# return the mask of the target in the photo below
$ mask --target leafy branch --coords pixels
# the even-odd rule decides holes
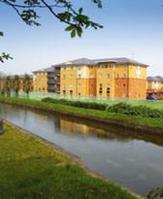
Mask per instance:
[[[10,55],[4,52],[3,51],[0,55],[0,62],[2,63],[6,60],[13,59]],[[0,32],[0,37],[3,37],[4,35],[4,34],[1,30]]]
[[[33,25],[38,26],[42,25],[38,21],[40,17],[38,14],[38,9],[47,9],[52,16],[56,18],[61,22],[63,22],[66,26],[65,31],[69,32],[71,37],[73,38],[76,36],[81,37],[84,30],[88,28],[98,29],[103,27],[102,25],[93,21],[85,14],[84,15],[83,7],[78,8],[78,9],[74,8],[74,5],[73,5],[71,0],[21,0],[23,1],[15,0],[0,0],[0,3],[12,8],[16,13],[27,25],[31,26]],[[10,55],[3,52],[3,53],[0,54],[0,62],[4,62],[5,60],[12,59]],[[102,0],[91,0],[91,2],[95,4],[98,8],[102,8]],[[4,32],[0,32],[0,37],[2,37]],[[47,2],[52,2],[50,3]]]
[[[4,63],[5,60],[13,59],[10,55],[10,54],[3,52],[0,54],[0,62],[3,63]]]
[[[85,14],[84,13],[83,9],[81,6],[79,9],[75,9],[73,4],[72,4],[71,0],[50,0],[51,4],[46,0],[23,0],[22,3],[18,3],[18,1],[16,0],[0,0],[0,3],[2,3],[10,7],[15,10],[15,11],[22,20],[28,25],[34,25],[38,26],[41,25],[38,21],[40,17],[38,14],[38,8],[43,8],[48,10],[50,14],[54,16],[56,18],[61,22],[65,23],[66,27],[65,30],[70,32],[71,37],[73,37],[77,36],[81,37],[82,33],[83,33],[84,29],[91,28],[98,29],[103,27],[102,25],[93,21]],[[98,8],[102,8],[102,1],[100,0],[91,0]]]

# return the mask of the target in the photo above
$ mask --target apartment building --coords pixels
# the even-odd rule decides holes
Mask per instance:
[[[61,74],[60,85],[61,93],[62,95],[79,96],[96,96],[96,69],[93,61],[90,60],[85,58],[81,58],[83,59],[74,60],[70,62],[67,62],[60,64],[61,68]]]
[[[59,93],[60,91],[60,67],[55,66],[51,66],[51,67],[40,70],[34,71],[33,74],[33,82],[34,92],[45,92],[43,93],[52,92]]]
[[[147,79],[147,95],[155,95],[157,99],[163,99],[163,77],[159,76],[149,76]]]
[[[10,90],[14,90],[14,86],[15,76],[17,76],[18,77],[17,84],[19,88],[19,91],[23,92],[26,88],[27,90],[27,86],[29,88],[29,92],[32,92],[33,90],[33,76],[31,75],[8,75],[8,76],[6,75],[0,75],[0,91],[6,90],[5,89],[6,83],[8,80],[8,82],[10,85]],[[8,79],[7,81],[7,77],[9,77],[9,81]],[[27,78],[29,78],[29,83],[27,79]]]
[[[33,90],[33,76],[31,75],[26,75],[28,76],[24,75],[19,75],[20,83],[20,91],[23,91],[27,88],[24,88],[29,86],[29,91],[32,92]],[[29,85],[24,85],[27,84],[28,84],[28,80],[27,80],[29,77]]]
[[[6,75],[4,73],[0,72],[0,91],[4,90],[5,82]]]
[[[150,76],[148,77],[147,78],[147,89],[150,90],[163,90],[163,77],[159,76],[152,76],[154,77]]]
[[[88,97],[95,96],[101,98],[112,98],[110,99],[118,98],[141,99],[146,99],[146,87],[147,69],[148,65],[126,58],[99,59],[92,59],[82,58],[80,59],[74,60],[66,62],[60,64],[61,68],[60,91],[61,95],[80,96]]]
[[[140,99],[145,99],[146,95],[146,87],[147,69],[147,65],[141,63],[127,58],[115,58],[111,59],[106,59],[96,60],[97,64],[97,92],[96,94],[98,97],[103,96],[101,97],[117,98]]]

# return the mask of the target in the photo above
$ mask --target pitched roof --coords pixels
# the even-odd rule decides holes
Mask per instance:
[[[84,65],[92,65],[97,63],[93,60],[86,58],[82,58],[78,59],[67,61],[53,66],[64,66],[73,65],[77,66]]]
[[[109,63],[126,64],[131,64],[138,65],[142,66],[147,67],[148,65],[141,63],[132,59],[127,58],[123,57],[119,58],[113,58],[97,59],[80,58],[78,59],[72,60],[57,64],[53,65],[52,66],[48,68],[44,68],[36,71],[33,71],[33,73],[44,72],[53,72],[55,71],[55,67],[73,66],[74,66],[78,67],[76,66],[89,65],[87,66],[92,65],[96,65],[100,63]]]
[[[54,72],[54,68],[52,67],[47,67],[49,68],[45,68],[38,70],[32,72],[34,73],[38,73],[41,72],[39,73],[46,72],[44,73],[49,72]]]
[[[12,79],[16,78],[14,77],[17,76],[20,78],[18,79],[24,79],[26,74],[13,74],[11,75],[7,75]],[[31,74],[27,74],[31,80],[32,78],[33,80],[33,76]]]
[[[119,57],[121,58],[112,58],[100,59],[94,60],[98,63],[104,63],[109,62],[121,64],[131,64],[143,66],[149,66],[146,64],[144,64],[135,60],[124,57]]]
[[[163,82],[163,77],[161,76],[149,76],[147,77],[148,81],[152,81]]]
[[[55,68],[58,67],[62,66],[60,64],[58,65],[52,65],[52,66],[47,68],[43,68],[39,70],[33,71],[33,73],[42,73],[55,72]]]
[[[123,57],[121,58],[112,58],[98,59],[94,59],[82,58],[74,60],[72,60],[65,62],[55,65],[53,66],[66,66],[73,65],[77,66],[86,65],[96,65],[100,63],[110,63],[108,62],[112,63],[125,64],[132,64],[136,65],[145,66],[147,67],[149,65],[141,63],[135,60]]]

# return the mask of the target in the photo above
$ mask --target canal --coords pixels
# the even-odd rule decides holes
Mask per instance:
[[[125,130],[101,125],[94,123],[57,114],[52,114],[20,108],[15,106],[0,104],[0,115],[5,119],[25,129],[30,131],[39,136],[46,139],[51,142],[78,156],[89,168],[110,180],[123,186],[139,194],[144,195],[153,188],[163,185],[163,137],[151,136],[147,136],[134,132],[128,132]]]

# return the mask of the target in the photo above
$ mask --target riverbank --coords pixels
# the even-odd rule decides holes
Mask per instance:
[[[88,109],[59,104],[55,104],[44,102],[37,100],[18,98],[16,98],[0,97],[0,103],[3,103],[16,105],[24,107],[33,108],[31,109],[41,110],[54,113],[58,113],[70,116],[74,116],[79,118],[83,118],[89,120],[115,126],[130,130],[135,131],[139,131],[140,134],[147,133],[147,134],[158,135],[163,135],[163,117],[159,118],[151,118],[136,116],[128,116],[123,114],[113,113],[112,113],[105,111]]]
[[[48,144],[40,139],[21,130],[8,123],[5,123],[5,133],[0,136],[0,184],[0,198],[10,199],[11,198],[39,198],[74,199],[94,198],[101,199],[109,198],[112,199],[136,199],[141,198],[120,187],[100,178],[93,176],[71,159],[71,157],[60,150],[53,145]]]

